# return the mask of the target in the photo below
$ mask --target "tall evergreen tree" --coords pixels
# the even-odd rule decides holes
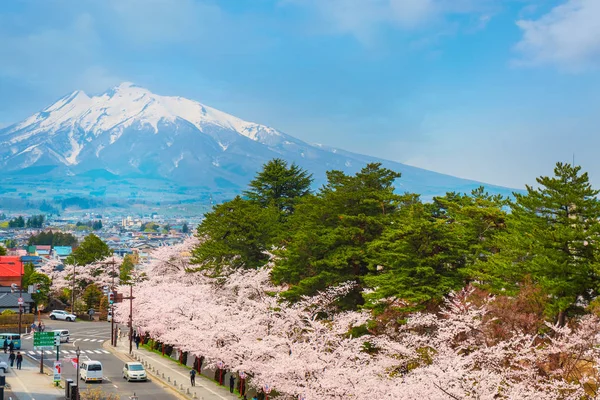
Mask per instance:
[[[310,186],[313,180],[312,175],[293,163],[289,166],[285,160],[279,159],[274,159],[263,165],[262,169],[250,183],[248,190],[244,192],[244,196],[264,207],[272,205],[282,212],[288,214],[292,212],[297,201],[310,193]]]
[[[597,197],[599,191],[592,188],[587,173],[580,173],[582,168],[557,162],[554,172],[554,177],[543,177],[537,178],[538,187],[527,186],[527,194],[515,193],[515,200],[511,205],[511,213],[507,219],[507,232],[498,235],[496,245],[500,251],[486,262],[479,265],[479,278],[497,289],[517,290],[520,283],[528,276],[550,296],[548,313],[555,317],[557,322],[562,325],[566,322],[567,313],[571,310],[579,299],[588,299],[598,294],[600,255],[600,203]]]
[[[197,229],[197,234],[201,242],[193,251],[192,263],[198,265],[197,269],[208,271],[216,276],[220,275],[225,267],[242,268],[255,268],[261,266],[268,260],[268,256],[263,253],[270,248],[278,234],[279,225],[278,221],[279,211],[273,206],[263,207],[254,202],[245,200],[238,196],[231,201],[215,206],[211,212],[206,214],[204,219]]]
[[[371,258],[370,273],[364,281],[374,289],[366,298],[376,305],[378,300],[391,297],[400,299],[412,306],[419,306],[431,300],[439,299],[450,291],[460,289],[465,283],[466,269],[478,259],[494,235],[504,229],[506,214],[501,208],[507,201],[500,196],[491,196],[484,192],[482,187],[467,195],[449,193],[443,197],[435,197],[433,203],[422,204],[415,195],[406,197],[406,201],[393,218],[393,223],[387,225],[381,237],[371,243],[368,250]]]
[[[289,235],[272,274],[274,281],[278,283],[288,283],[292,285],[286,295],[291,299],[295,299],[302,295],[309,295],[326,288],[349,280],[360,283],[362,277],[368,273],[367,245],[380,236],[386,224],[390,222],[390,215],[396,208],[400,198],[394,191],[393,184],[400,174],[375,163],[368,165],[354,176],[349,176],[340,171],[331,171],[327,172],[328,182],[316,196],[310,196],[300,203],[289,222]],[[361,303],[362,299],[356,297],[355,302]]]

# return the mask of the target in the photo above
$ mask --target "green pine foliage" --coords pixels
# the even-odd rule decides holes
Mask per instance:
[[[383,313],[390,304],[408,311],[433,306],[450,292],[471,283],[494,292],[511,296],[534,286],[543,300],[547,316],[563,325],[569,316],[583,311],[580,305],[597,298],[600,282],[600,203],[587,175],[578,167],[557,163],[553,177],[538,177],[536,187],[528,186],[525,194],[515,193],[512,200],[477,189],[470,194],[450,193],[423,203],[417,194],[398,194],[394,187],[401,174],[371,163],[353,176],[339,171],[328,171],[326,184],[315,194],[309,192],[311,177],[294,165],[290,167],[282,160],[272,160],[257,176],[243,198],[239,197],[215,207],[198,227],[197,234],[202,242],[193,252],[193,261],[198,269],[220,276],[225,268],[257,268],[269,261],[268,250],[277,255],[271,277],[275,283],[289,285],[283,296],[292,301],[348,281],[356,283],[356,290],[339,304],[343,307],[370,307]]]
[[[327,184],[316,194],[299,203],[288,225],[289,237],[285,240],[283,249],[277,253],[280,257],[273,270],[272,277],[276,283],[287,283],[293,285],[287,293],[288,299],[296,299],[303,295],[311,295],[330,286],[353,280],[360,285],[362,277],[369,273],[368,245],[374,240],[380,237],[385,228],[392,220],[401,197],[394,193],[394,181],[400,177],[399,173],[381,167],[381,164],[373,163],[368,165],[354,176],[349,176],[340,171],[329,171]],[[355,300],[359,305],[363,300],[359,298]]]
[[[198,227],[197,235],[203,243],[193,250],[192,263],[197,265],[196,270],[207,271],[215,276],[221,275],[225,267],[238,268],[256,268],[261,266],[269,259],[265,252],[271,248],[279,232],[279,210],[272,205],[262,207],[255,202],[243,199],[239,196],[231,201],[215,206]]]
[[[539,284],[550,299],[547,311],[561,325],[565,323],[568,312],[575,311],[579,299],[588,300],[598,295],[600,258],[598,237],[600,233],[600,203],[597,197],[599,191],[592,188],[587,173],[581,173],[581,168],[558,162],[554,171],[554,177],[541,177],[537,179],[538,187],[527,186],[527,194],[515,194],[515,200],[511,204],[511,213],[507,219],[507,229],[495,239],[498,252],[486,262],[479,263],[475,271],[480,273],[478,277],[494,289],[517,292],[526,277]]]
[[[312,176],[306,171],[302,169],[295,164],[288,165],[287,161],[280,159],[274,159],[263,165],[262,169],[257,175],[249,184],[249,189],[244,192],[244,196],[248,199],[257,203],[263,207],[271,205],[275,207],[284,214],[289,214],[293,213],[295,205],[300,199],[310,193],[310,187],[313,181]]]

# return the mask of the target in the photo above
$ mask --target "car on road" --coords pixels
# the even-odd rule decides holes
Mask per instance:
[[[76,316],[63,310],[54,310],[49,314],[49,318],[53,320],[65,320],[70,322],[74,322],[76,320]]]
[[[146,372],[143,365],[138,362],[126,362],[123,371],[123,378],[129,382],[135,380],[142,381],[146,381],[148,380]]]
[[[62,329],[53,330],[54,333],[55,331],[55,338],[57,333],[60,337],[60,342],[63,343],[63,342],[68,343],[70,339],[70,334],[68,330]]]
[[[0,361],[0,370],[4,373],[6,373],[8,369],[8,364],[6,362],[2,361]]]
[[[90,361],[82,361],[80,369],[80,379],[86,382],[86,383],[90,381],[102,382],[103,378],[103,369],[101,361],[88,360]]]

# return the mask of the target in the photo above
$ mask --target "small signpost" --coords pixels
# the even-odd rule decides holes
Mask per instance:
[[[61,369],[62,371],[61,361],[57,360],[59,361],[54,361],[54,382],[60,382],[61,378]]]
[[[18,305],[20,306],[24,305],[24,299],[21,297],[19,297],[18,300]]]

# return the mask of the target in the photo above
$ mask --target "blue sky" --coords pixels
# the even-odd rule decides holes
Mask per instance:
[[[555,161],[570,161],[573,157],[589,172],[594,183],[600,186],[599,128],[600,124],[600,0],[220,0],[18,0],[0,2],[0,125],[12,124],[39,110],[70,91],[81,89],[93,95],[128,80],[159,94],[185,96],[251,121],[267,124],[299,138],[406,163],[462,177],[515,187],[534,182],[536,175],[551,174]]]

